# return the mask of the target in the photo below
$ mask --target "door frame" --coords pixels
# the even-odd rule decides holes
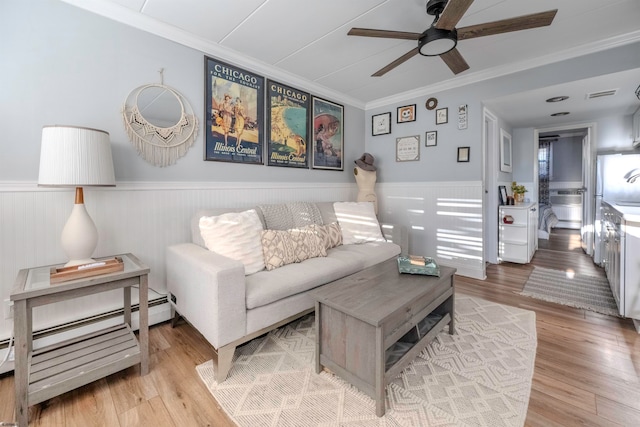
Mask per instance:
[[[483,237],[484,246],[483,255],[483,273],[486,278],[486,263],[498,264],[498,226],[497,222],[498,196],[498,120],[497,116],[485,107],[483,107],[482,132],[482,147],[483,153],[482,157],[483,161],[482,170],[483,194],[483,218],[484,216]]]
[[[587,220],[583,221],[580,232],[582,241],[583,248],[587,254],[592,256],[594,251],[595,211],[595,165],[597,141],[596,139],[597,131],[595,122],[590,122],[586,123],[576,123],[576,124],[534,128],[534,172],[533,176],[534,184],[534,190],[538,195],[539,183],[538,158],[539,146],[539,133],[566,131],[581,129],[587,129],[586,141],[584,141],[582,150],[583,162],[583,184],[585,188],[582,199],[583,218]],[[589,166],[585,170],[585,165]]]

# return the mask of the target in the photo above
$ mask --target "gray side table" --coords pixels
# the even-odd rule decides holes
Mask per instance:
[[[92,277],[73,280],[53,285],[49,283],[49,273],[52,266],[24,269],[19,271],[10,299],[14,302],[15,368],[16,415],[19,426],[28,426],[28,407],[84,385],[139,363],[141,368],[141,375],[146,375],[149,369],[148,346],[148,267],[132,254],[117,255],[124,261],[124,270]],[[36,350],[32,346],[32,309],[35,307],[121,288],[124,295],[124,323]],[[131,329],[131,286],[139,286],[139,340]]]

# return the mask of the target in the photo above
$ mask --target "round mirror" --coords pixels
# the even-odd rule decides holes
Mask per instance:
[[[151,164],[162,167],[175,163],[177,159],[185,155],[197,136],[198,122],[188,101],[177,91],[167,86],[159,84],[152,84],[138,87],[130,93],[125,101],[123,112],[124,123],[130,139],[139,155]]]
[[[137,98],[137,106],[140,113],[146,121],[158,127],[169,128],[177,124],[181,118],[182,114],[182,106],[178,97],[171,91],[164,87],[158,86],[147,86],[138,93]]]

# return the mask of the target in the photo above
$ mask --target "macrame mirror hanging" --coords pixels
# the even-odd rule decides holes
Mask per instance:
[[[180,157],[184,156],[193,143],[197,135],[198,127],[198,121],[188,101],[177,91],[161,83],[144,85],[135,89],[127,96],[123,110],[123,119],[128,135],[138,154],[150,164],[162,167],[174,164]]]

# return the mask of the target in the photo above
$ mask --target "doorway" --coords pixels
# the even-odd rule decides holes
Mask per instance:
[[[593,255],[595,206],[594,190],[595,186],[595,166],[593,149],[596,145],[594,139],[595,123],[584,123],[575,125],[535,129],[534,133],[535,145],[534,186],[539,196],[540,212],[541,216],[545,205],[550,206],[552,211],[557,215],[559,221],[554,230],[559,234],[569,236],[565,246],[569,249],[579,248],[588,255]],[[545,156],[546,153],[549,168],[547,177],[538,167],[543,164],[540,156]],[[539,246],[545,246],[544,238],[539,240]],[[539,236],[543,237],[544,231]]]

